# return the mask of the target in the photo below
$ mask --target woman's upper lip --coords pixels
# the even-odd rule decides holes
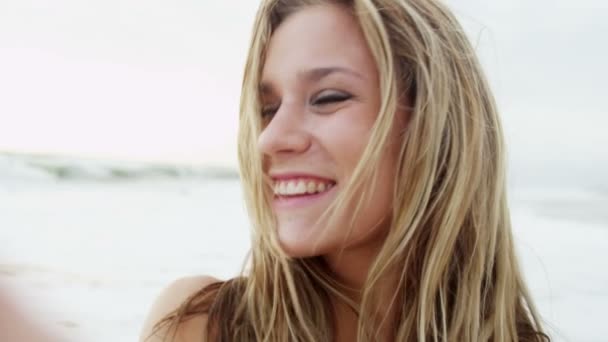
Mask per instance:
[[[327,181],[336,182],[333,179],[319,175],[311,173],[305,172],[269,172],[269,176],[274,180],[285,180],[296,179],[301,178],[316,179],[323,181]]]

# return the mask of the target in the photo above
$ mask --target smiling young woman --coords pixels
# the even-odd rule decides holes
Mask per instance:
[[[494,102],[474,53],[459,24],[445,7],[434,0],[362,0],[338,1],[270,0],[262,2],[257,16],[243,82],[239,137],[239,161],[245,196],[254,231],[249,272],[238,278],[222,281],[207,277],[184,279],[173,284],[159,297],[145,325],[141,340],[158,341],[410,341],[548,341],[527,290],[514,251],[506,196],[503,136]]]

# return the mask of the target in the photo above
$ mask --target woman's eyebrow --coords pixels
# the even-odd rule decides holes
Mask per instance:
[[[336,66],[332,66],[328,67],[320,67],[307,70],[299,72],[298,75],[299,77],[308,81],[318,81],[327,76],[334,73],[343,73],[365,80],[364,76],[357,72],[348,68]]]
[[[308,82],[316,82],[334,73],[343,73],[348,75],[353,76],[362,80],[367,80],[364,76],[356,71],[350,69],[345,67],[333,66],[328,67],[319,67],[301,71],[297,73],[298,77]],[[272,82],[264,80],[259,84],[259,90],[260,94],[264,95],[268,95],[273,93],[274,89]]]

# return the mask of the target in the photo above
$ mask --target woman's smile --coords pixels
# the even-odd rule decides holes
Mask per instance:
[[[273,204],[275,210],[280,209],[282,210],[306,207],[326,199],[332,194],[336,184],[334,180],[316,176],[301,174],[276,174],[272,177],[273,181]]]

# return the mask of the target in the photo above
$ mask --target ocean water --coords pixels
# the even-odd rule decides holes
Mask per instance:
[[[212,274],[222,279],[238,274],[248,249],[249,229],[238,180],[233,173],[215,170],[174,169],[163,166],[112,164],[77,160],[4,157],[0,161],[0,281],[29,314],[43,326],[58,333],[64,341],[135,341],[150,305],[160,290],[177,277],[194,274]],[[527,187],[510,188],[512,215],[516,245],[528,284],[555,341],[597,342],[606,340],[605,309],[608,305],[608,193],[602,189],[579,187]]]

